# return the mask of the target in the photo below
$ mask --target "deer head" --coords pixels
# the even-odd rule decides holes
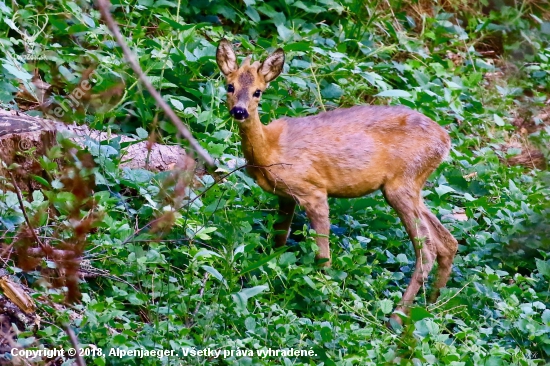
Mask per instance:
[[[239,68],[238,66],[236,56],[229,41],[223,39],[220,43],[217,49],[216,56],[217,63],[221,71],[225,75],[227,82],[227,100],[230,113],[236,120],[245,121],[252,115],[256,114],[259,101],[262,93],[270,82],[280,74],[283,68],[285,58],[283,49],[279,48],[262,63],[256,61],[251,64],[250,56],[245,59]]]

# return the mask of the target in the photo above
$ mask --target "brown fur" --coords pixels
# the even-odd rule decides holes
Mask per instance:
[[[321,235],[316,239],[319,249],[318,258],[328,260],[323,265],[330,265],[329,234],[330,223],[327,197],[359,197],[381,189],[390,205],[397,211],[414,245],[417,256],[416,270],[397,310],[407,311],[436,261],[439,265],[433,300],[437,298],[439,289],[445,285],[450,274],[452,262],[457,249],[457,241],[424,204],[421,193],[425,181],[450,151],[450,139],[446,131],[427,117],[406,107],[360,106],[321,113],[313,116],[294,118],[282,118],[265,125],[260,122],[257,107],[259,99],[250,97],[256,89],[264,90],[267,82],[278,76],[285,60],[279,49],[261,65],[257,62],[251,65],[248,60],[239,68],[227,59],[236,59],[234,54],[225,56],[224,52],[232,49],[224,39],[218,50],[218,63],[225,66],[230,63],[229,73],[225,73],[229,84],[233,84],[236,92],[227,94],[229,107],[240,106],[249,111],[249,117],[239,124],[243,153],[249,164],[247,171],[263,189],[280,196],[280,221],[274,226],[279,232],[275,239],[277,246],[285,244],[296,203],[304,208],[314,229]],[[254,84],[244,83],[241,75],[253,74]]]

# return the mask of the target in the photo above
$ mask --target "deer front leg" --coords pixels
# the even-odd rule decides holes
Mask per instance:
[[[277,222],[273,226],[276,231],[274,242],[275,242],[275,247],[280,247],[285,245],[287,241],[290,231],[290,227],[294,214],[296,203],[292,198],[283,197],[279,197],[279,206]]]
[[[328,268],[331,264],[331,257],[329,245],[329,233],[330,229],[329,212],[329,208],[326,194],[320,194],[313,196],[309,196],[300,200],[300,203],[304,208],[313,228],[319,236],[316,237],[316,243],[319,248],[319,250],[316,256],[317,259],[328,259],[320,265]]]

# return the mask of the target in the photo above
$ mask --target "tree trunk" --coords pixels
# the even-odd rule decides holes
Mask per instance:
[[[32,175],[40,176],[44,173],[38,162],[38,158],[45,154],[56,142],[56,134],[67,130],[73,141],[82,147],[86,138],[102,141],[118,137],[118,135],[92,130],[86,126],[66,125],[61,122],[55,122],[25,115],[21,113],[10,112],[0,109],[0,159],[7,167],[16,162],[20,167],[12,171],[17,184],[21,190],[31,190],[40,188],[38,183],[32,179]],[[165,145],[143,141],[138,141],[127,136],[121,136],[121,143],[131,143],[124,149],[121,167],[138,168],[156,171],[172,170],[177,165],[193,170],[194,160],[187,155],[183,147],[179,145]],[[0,188],[12,180],[5,167],[0,165]]]
[[[2,162],[0,166],[0,187],[4,185],[7,181],[2,181],[4,177],[11,184],[11,178],[6,168],[15,163],[19,166],[11,171],[17,184],[21,189],[28,190],[39,188],[39,184],[32,179],[31,175],[42,175],[43,171],[38,161],[38,157],[44,155],[48,149],[52,147],[55,143],[56,130],[54,125],[49,121],[40,118],[30,117],[20,113],[14,113],[0,110],[0,159]]]

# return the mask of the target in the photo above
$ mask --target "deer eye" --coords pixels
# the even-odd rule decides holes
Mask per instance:
[[[261,90],[256,90],[253,95],[253,97],[258,98],[259,98],[261,94]]]
[[[234,86],[233,84],[228,84],[227,88],[227,92],[229,93],[233,93],[235,91]]]

